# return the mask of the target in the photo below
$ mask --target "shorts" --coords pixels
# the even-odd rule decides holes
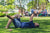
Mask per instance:
[[[35,28],[35,23],[32,22],[34,21],[30,21],[29,24],[33,26],[32,28]]]
[[[15,27],[16,28],[20,28],[21,25],[20,18],[16,19],[17,18],[14,18],[13,23]]]

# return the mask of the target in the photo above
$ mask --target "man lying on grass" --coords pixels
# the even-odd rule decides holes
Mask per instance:
[[[39,27],[39,24],[37,23],[33,23],[33,18],[34,14],[32,14],[30,18],[30,22],[21,22],[20,19],[20,15],[18,15],[15,17],[14,17],[7,15],[8,19],[9,17],[10,19],[8,22],[7,26],[4,28],[8,28],[11,22],[13,21],[13,23],[16,29],[17,28],[34,28]]]

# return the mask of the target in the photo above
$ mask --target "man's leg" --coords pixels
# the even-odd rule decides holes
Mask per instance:
[[[18,15],[18,17],[13,20],[13,25],[14,23],[15,28],[17,28],[21,26],[20,19],[20,15]]]
[[[9,19],[6,27],[5,28],[7,29],[11,23],[12,21],[13,20]]]
[[[11,19],[8,20],[7,26],[4,28],[8,28],[12,21],[15,17],[13,17],[8,15],[6,16]]]
[[[14,17],[7,15],[7,17],[13,20],[14,18]]]
[[[7,15],[7,17],[13,20],[15,18],[20,18],[20,15],[18,14],[16,15],[15,16],[15,17]]]
[[[9,19],[6,27],[4,28],[9,28],[7,27],[11,24],[12,20],[13,19],[17,16],[14,17],[10,16],[6,16],[9,18],[10,17],[12,19]],[[16,15],[19,17],[16,18],[20,18],[20,15]]]

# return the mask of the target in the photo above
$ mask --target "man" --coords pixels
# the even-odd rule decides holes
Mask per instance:
[[[37,23],[33,23],[33,18],[34,14],[32,14],[30,18],[30,22],[21,22],[20,19],[20,15],[18,15],[14,17],[7,15],[8,18],[10,18],[6,27],[4,28],[8,28],[11,22],[13,21],[13,23],[16,29],[17,28],[34,28],[39,27],[39,24]]]

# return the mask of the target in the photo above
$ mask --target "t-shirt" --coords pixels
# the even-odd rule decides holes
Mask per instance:
[[[33,21],[29,22],[21,22],[21,28],[34,28],[35,27]]]

